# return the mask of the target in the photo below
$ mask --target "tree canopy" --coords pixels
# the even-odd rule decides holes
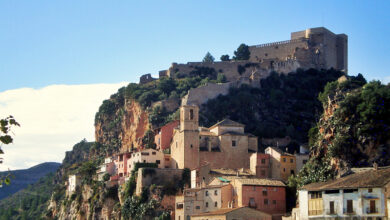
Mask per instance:
[[[249,60],[250,56],[250,53],[248,45],[244,44],[241,44],[234,53],[235,56],[232,58],[235,60]]]
[[[220,58],[221,61],[230,61],[230,59],[229,55],[225,54],[227,55],[222,55]]]
[[[207,52],[204,58],[203,57],[203,62],[214,62],[215,58],[209,53],[211,52]]]

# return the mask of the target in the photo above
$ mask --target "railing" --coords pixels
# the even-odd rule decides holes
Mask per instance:
[[[344,209],[343,212],[343,214],[351,215],[356,214],[355,210],[354,209],[352,210]]]
[[[275,42],[262,44],[256,45],[254,46],[257,48],[272,46],[277,45],[286,44],[298,42],[303,42],[309,40],[306,38],[302,38],[304,39],[298,39],[290,40]]]
[[[366,208],[366,213],[369,214],[379,213],[378,210],[378,208],[372,208],[374,209],[370,208]]]
[[[322,215],[323,214],[323,210],[309,210],[308,212],[309,216],[316,215]]]
[[[326,209],[325,211],[326,215],[337,215],[337,210],[335,209],[331,210],[333,209]]]

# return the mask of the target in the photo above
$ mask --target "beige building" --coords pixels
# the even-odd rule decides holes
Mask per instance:
[[[176,220],[190,219],[193,214],[197,214],[202,213],[215,211],[223,208],[227,208],[232,207],[232,185],[228,184],[227,185],[207,186],[201,188],[187,189],[183,190],[183,195],[176,196],[175,215]]]
[[[239,207],[241,208],[226,209],[222,209],[215,211],[204,213],[192,215],[190,219],[193,220],[206,220],[204,219],[211,220],[271,220],[272,216],[271,215],[251,208],[245,207]]]
[[[127,171],[129,174],[135,168],[135,164],[138,163],[153,163],[157,164],[158,168],[165,168],[165,157],[163,152],[152,149],[145,149],[140,151],[132,153],[130,158],[128,159],[127,166],[128,166]]]
[[[172,167],[181,169],[185,168],[194,169],[198,168],[202,164],[209,163],[211,168],[249,168],[250,154],[257,151],[257,137],[244,132],[244,125],[228,119],[226,119],[208,128],[199,127],[198,121],[199,117],[198,113],[199,109],[197,106],[181,106],[180,111],[180,127],[174,130],[173,139],[171,143],[171,155]]]

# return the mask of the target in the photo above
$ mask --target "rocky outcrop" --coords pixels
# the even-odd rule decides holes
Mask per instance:
[[[120,151],[122,152],[130,150],[132,148],[137,148],[141,145],[142,139],[149,126],[148,114],[136,101],[130,100],[126,100],[123,107],[116,110],[115,115],[103,115],[96,121],[95,128],[95,136],[96,142],[100,143],[107,146],[114,147],[115,151]]]

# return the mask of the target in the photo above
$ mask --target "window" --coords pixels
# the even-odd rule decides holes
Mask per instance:
[[[196,209],[200,209],[200,206],[196,206]]]
[[[141,155],[148,156],[149,156],[149,153],[147,152],[142,152]]]
[[[152,155],[156,155],[156,152],[152,152]]]
[[[194,116],[194,114],[193,109],[190,109],[190,120],[193,120]]]
[[[236,141],[234,140],[232,140],[232,147],[235,147],[236,145]]]
[[[191,143],[190,148],[193,148],[193,145]]]
[[[335,214],[334,203],[334,201],[330,201],[329,205],[330,209],[329,212],[330,210],[330,214]]]
[[[283,162],[286,162],[286,158],[283,158]]]
[[[256,191],[256,186],[253,186],[253,191]]]
[[[265,191],[263,190],[262,194],[263,196],[267,196],[267,191]]]
[[[177,203],[177,207],[175,208],[179,209],[183,209],[183,203]]]
[[[160,160],[156,160],[156,164],[160,164]]]
[[[276,205],[276,200],[273,200],[273,205]]]
[[[261,170],[261,176],[265,176],[266,175],[265,170]]]
[[[291,175],[294,175],[295,173],[294,169],[293,171],[292,169],[290,172]]]
[[[268,199],[264,199],[264,205],[268,205]]]
[[[186,218],[188,220],[190,220],[190,216],[188,214]]]
[[[310,196],[311,199],[315,199],[322,198],[322,192],[309,192]]]
[[[283,172],[286,172],[286,170],[287,169],[283,168]]]
[[[261,159],[261,164],[265,164],[266,162],[266,160],[265,159]]]
[[[214,192],[214,195],[218,195],[218,191],[216,189]]]
[[[353,213],[353,201],[351,200],[347,200],[347,213]]]
[[[208,191],[205,191],[205,196],[208,196]]]
[[[293,163],[295,161],[292,159],[290,159],[290,163]]]
[[[369,193],[372,193],[373,191],[372,187],[371,189],[370,187],[368,190]]]
[[[214,205],[215,205],[216,208],[218,205],[218,203],[216,201]]]
[[[206,202],[205,205],[205,207],[208,207],[208,202]]]

